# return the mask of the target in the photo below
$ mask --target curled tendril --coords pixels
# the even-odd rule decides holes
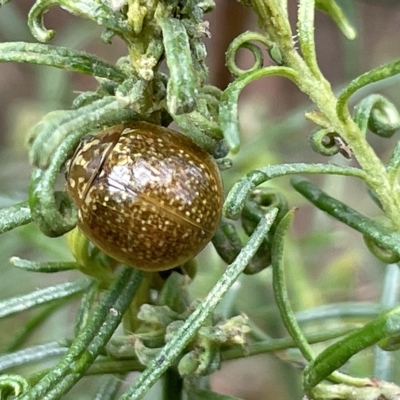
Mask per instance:
[[[270,188],[261,187],[253,190],[249,195],[245,201],[241,217],[242,226],[249,237],[254,231],[260,220],[270,209],[275,208],[279,210],[276,218],[271,228],[270,233],[273,233],[277,225],[284,216],[285,216],[289,209],[287,200],[283,195]]]
[[[355,108],[354,119],[363,134],[366,134],[367,128],[373,133],[384,138],[390,138],[400,126],[400,116],[396,107],[391,102],[381,95],[374,94],[363,99]]]
[[[226,64],[231,74],[237,77],[249,72],[254,71],[262,67],[264,62],[262,50],[256,45],[249,42],[253,41],[257,41],[265,45],[270,51],[275,58],[279,59],[276,46],[264,36],[260,33],[248,31],[240,35],[232,41],[228,48],[226,55]],[[235,60],[237,53],[241,48],[246,48],[253,54],[254,60],[254,64],[248,69],[244,70],[238,67]]]
[[[336,155],[339,151],[339,149],[335,142],[333,138],[335,133],[328,129],[319,129],[312,133],[309,138],[310,143],[313,150],[318,153],[325,156],[331,156]]]
[[[12,374],[6,374],[1,376],[0,381],[0,386],[1,398],[5,398],[9,396],[7,395],[18,396],[28,390],[30,386],[27,380],[20,375]]]
[[[236,258],[240,251],[242,247],[242,243],[236,230],[235,225],[224,218],[223,217],[218,228],[212,239],[212,242],[217,252],[224,261],[228,264],[232,263]]]
[[[60,236],[69,231],[75,226],[77,219],[77,212],[70,199],[64,192],[53,192],[53,187],[56,177],[55,173],[34,169],[31,180],[29,199],[29,203],[31,211],[32,220],[36,223],[44,234],[50,237],[55,237]]]
[[[254,256],[245,268],[244,273],[249,274],[254,274],[259,272],[268,267],[271,263],[271,243],[276,227],[280,221],[288,211],[288,204],[284,196],[269,188],[257,188],[251,192],[246,199],[241,218],[242,226],[246,234],[250,237],[253,233],[260,221],[271,209],[278,209],[278,214],[270,230]],[[224,261],[228,264],[232,263],[238,255],[242,249],[243,245],[238,235],[234,224],[224,219],[223,219],[213,239],[213,243],[218,253]]]
[[[52,39],[55,34],[55,30],[49,30],[44,26],[43,16],[50,8],[58,5],[73,14],[78,14],[94,21],[122,37],[127,36],[132,34],[132,27],[124,19],[123,15],[119,12],[115,12],[102,1],[102,4],[95,7],[88,7],[85,1],[81,0],[76,0],[72,2],[64,0],[37,0],[31,10],[28,17],[28,25],[33,35],[38,41],[46,42]]]
[[[237,77],[247,72],[254,71],[262,67],[264,62],[262,51],[259,47],[252,43],[242,43],[239,48],[236,49],[236,53],[240,48],[244,48],[250,50],[250,51],[254,57],[254,64],[249,68],[245,70],[238,67],[233,59],[227,59],[227,65],[229,70],[231,74]]]
[[[311,134],[309,139],[311,146],[313,150],[322,155],[327,156],[332,156],[338,153],[349,159],[352,157],[352,154],[346,143],[344,141],[336,132],[331,132],[333,131],[329,129],[325,128],[316,131]]]
[[[296,83],[298,82],[298,73],[291,68],[279,66],[272,66],[268,67],[264,67],[257,70],[248,72],[242,75],[229,85],[222,95],[219,110],[219,120],[224,136],[229,148],[232,153],[237,153],[240,146],[240,133],[238,113],[238,99],[241,92],[248,84],[260,78],[268,76],[280,76],[285,77]]]
[[[281,220],[286,214],[288,211],[288,203],[285,197],[281,194],[276,192],[272,189],[268,188],[257,188],[251,192],[245,202],[241,217],[242,226],[247,235],[251,236],[259,223],[266,213],[273,209],[278,209],[277,215],[266,238],[262,243],[252,260],[243,272],[247,274],[253,274],[257,273],[271,265],[271,244],[276,228]]]

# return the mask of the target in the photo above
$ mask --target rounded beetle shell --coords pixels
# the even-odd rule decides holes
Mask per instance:
[[[66,189],[75,202],[79,211],[78,227],[97,247],[116,260],[139,269],[156,271],[173,268],[187,261],[200,252],[213,236],[220,222],[223,199],[223,191],[219,170],[211,156],[193,143],[190,139],[175,131],[145,122],[136,122],[131,124],[114,126],[82,142],[68,164]]]

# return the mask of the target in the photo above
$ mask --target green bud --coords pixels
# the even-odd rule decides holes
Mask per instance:
[[[364,236],[363,237],[364,241],[370,252],[376,257],[383,262],[388,264],[400,262],[400,257],[395,253],[390,250],[387,249],[378,244],[372,239],[368,237]]]
[[[395,106],[383,96],[376,94],[372,94],[359,102],[355,107],[354,119],[363,134],[366,133],[367,128],[373,133],[381,137],[390,138],[400,126],[400,116]]]
[[[197,353],[195,351],[191,351],[183,356],[179,362],[178,365],[178,371],[181,376],[186,376],[195,373],[199,366],[199,362]]]
[[[370,131],[381,137],[390,138],[400,126],[400,116],[398,112],[396,107],[390,102],[386,99],[382,97],[380,101],[375,102],[374,106],[371,110],[370,117],[368,121],[368,127]]]
[[[278,66],[283,65],[283,61],[282,54],[279,48],[276,44],[273,44],[268,50],[269,55],[270,57]]]
[[[364,241],[370,252],[376,257],[380,260],[387,264],[396,263],[400,261],[400,257],[395,253],[379,244],[369,237],[363,236]],[[393,229],[391,222],[385,217],[381,216],[374,219],[385,227],[383,228]]]

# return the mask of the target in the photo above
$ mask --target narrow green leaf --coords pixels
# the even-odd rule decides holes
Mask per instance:
[[[298,347],[297,343],[290,337],[285,337],[285,338],[261,340],[246,344],[246,347],[236,347],[222,352],[221,357],[224,360],[229,360],[248,357],[249,356],[276,352]],[[330,329],[326,331],[321,330],[317,332],[305,334],[306,341],[310,344],[314,344],[339,338],[355,330],[358,326],[349,324],[341,328]]]
[[[165,51],[166,60],[170,73],[167,90],[167,98],[168,108],[171,113],[177,115],[191,112],[195,109],[196,103],[196,99],[198,92],[196,78],[189,43],[189,39],[184,26],[180,20],[172,18],[161,18],[159,22],[163,33],[163,40]]]
[[[292,186],[300,193],[310,201],[317,207],[342,222],[370,238],[375,242],[384,248],[392,251],[400,256],[400,234],[392,231],[356,211],[352,208],[339,201],[331,197],[306,180],[296,177],[291,180]]]
[[[103,381],[95,396],[92,400],[114,400],[123,382],[123,376],[117,375],[112,375],[110,376],[104,376]]]
[[[31,363],[34,363],[43,360],[47,360],[48,358],[61,356],[67,352],[68,348],[64,346],[62,346],[57,342],[50,342],[48,343],[34,346],[7,354],[0,356],[0,371],[4,371],[8,369]]]
[[[8,42],[6,43],[0,43],[0,62],[17,62],[42,65],[50,66],[66,70],[108,79],[120,83],[127,77],[122,70],[88,53],[64,47],[22,42]]]
[[[192,113],[187,113],[189,114],[172,115],[173,119],[178,125],[185,133],[189,137],[201,148],[205,150],[211,154],[215,148],[217,144],[216,140],[206,135],[204,131],[193,123],[193,119],[190,117]]]
[[[275,299],[279,310],[281,318],[288,332],[298,347],[305,358],[309,361],[314,357],[314,353],[307,341],[296,319],[289,301],[288,294],[283,269],[283,263],[284,241],[287,232],[293,219],[295,210],[290,210],[279,224],[275,232],[272,243],[272,257],[273,279],[273,287]]]
[[[28,294],[11,298],[0,302],[0,318],[2,318],[34,307],[43,304],[59,299],[69,297],[86,289],[90,284],[90,280],[86,279],[77,280],[77,281],[59,284],[42,289],[40,289]]]
[[[398,59],[393,61],[386,64],[382,65],[359,76],[352,81],[347,87],[343,89],[338,99],[336,107],[337,114],[343,121],[350,118],[350,114],[348,108],[348,102],[350,97],[356,92],[360,89],[368,85],[381,80],[389,78],[396,75],[400,73],[400,60]]]
[[[313,361],[309,363],[304,372],[303,384],[305,391],[309,391],[333,372],[345,364],[352,356],[374,344],[388,336],[398,333],[400,329],[400,306],[393,310],[384,314],[370,322],[363,327],[351,333],[346,337],[330,346],[319,354]]]
[[[300,48],[305,61],[314,76],[322,81],[323,77],[318,67],[315,48],[314,33],[314,24],[315,0],[300,0],[298,6],[298,20],[297,25]]]
[[[317,8],[322,11],[326,12],[335,22],[341,31],[346,37],[347,39],[352,40],[356,38],[356,32],[344,14],[341,8],[337,4],[334,0],[316,0],[315,3]]]
[[[312,323],[319,320],[338,319],[342,320],[348,318],[352,319],[359,318],[373,318],[380,314],[383,310],[381,304],[370,302],[340,302],[338,303],[332,303],[305,310],[300,311],[296,313],[296,320],[300,323]]]
[[[32,222],[31,214],[28,201],[26,201],[0,210],[0,234],[1,234]]]
[[[391,309],[397,305],[399,297],[400,269],[398,264],[391,264],[387,266],[384,280],[381,292],[381,301],[380,301],[382,309],[387,310]],[[382,345],[380,342],[380,346],[374,346],[374,368],[373,377],[385,381],[392,381],[394,377],[394,367],[391,353],[380,347]]]
[[[50,273],[57,272],[65,271],[75,269],[77,269],[77,264],[74,262],[39,262],[27,260],[22,259],[18,257],[12,257],[10,260],[11,264],[19,268],[32,272]]]

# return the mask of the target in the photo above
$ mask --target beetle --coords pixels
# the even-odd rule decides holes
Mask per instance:
[[[213,158],[184,135],[173,130],[145,122],[134,122],[111,127],[81,142],[67,166],[66,179],[66,189],[78,208],[78,227],[90,241],[112,258],[133,267],[144,270],[159,271],[173,268],[184,263],[199,253],[212,238],[222,217],[223,190],[220,172]]]

